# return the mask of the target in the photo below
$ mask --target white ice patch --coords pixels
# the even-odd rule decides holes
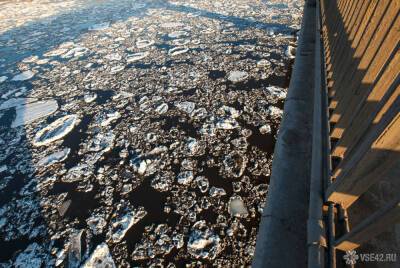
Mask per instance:
[[[160,105],[154,110],[159,114],[163,114],[167,112],[168,110],[168,104],[164,103]]]
[[[228,80],[234,83],[241,82],[247,79],[248,77],[248,73],[243,71],[231,71],[228,76]]]
[[[190,234],[187,246],[188,253],[194,257],[197,258],[210,259],[214,259],[218,254],[221,250],[220,244],[220,240],[219,236],[214,233],[211,229],[207,227],[207,224],[204,220],[196,222],[193,226]]]
[[[282,116],[283,112],[280,108],[273,106],[269,106],[267,111],[268,115],[269,115],[273,118],[279,117]]]
[[[228,118],[227,119],[223,119],[219,120],[216,124],[216,128],[218,129],[231,130],[239,127],[239,124],[234,119]]]
[[[74,128],[77,121],[77,115],[67,115],[63,117],[56,120],[46,127],[37,132],[33,140],[33,146],[40,146],[49,144],[57,140],[62,138],[70,132]]]
[[[40,245],[36,243],[32,243],[22,252],[18,255],[12,267],[20,268],[31,267],[42,267],[43,265],[43,258],[42,260],[44,254],[42,252],[43,250]]]
[[[285,99],[287,95],[286,89],[274,86],[270,86],[265,89],[271,96],[272,96],[276,99],[281,100]]]
[[[168,37],[173,38],[178,38],[187,37],[189,34],[185,31],[179,30],[181,31],[175,31],[169,34],[168,33]]]
[[[267,125],[264,125],[259,128],[260,133],[264,135],[267,134],[271,133],[271,126],[269,124],[265,124]]]
[[[98,245],[91,255],[90,256],[83,265],[82,268],[115,268],[116,266],[113,260],[108,247],[106,243],[101,243],[103,244]]]
[[[166,23],[162,23],[160,26],[164,28],[176,28],[183,27],[184,25],[183,23],[177,22],[168,22]]]
[[[86,103],[90,103],[94,101],[97,97],[97,94],[93,92],[94,93],[86,93],[84,96],[84,100]]]
[[[136,43],[136,47],[140,49],[148,47],[153,45],[156,42],[153,40],[149,40],[141,39],[143,40],[138,40]]]
[[[31,79],[35,74],[35,73],[29,70],[27,71],[25,71],[17,75],[15,75],[12,79],[12,81],[23,81]]]
[[[30,103],[23,105],[17,106],[16,111],[16,116],[11,126],[16,127],[23,125],[28,124],[36,120],[47,116],[53,113],[58,110],[58,103],[54,100],[45,100],[47,101],[42,101]]]
[[[184,171],[180,173],[179,173],[177,177],[177,180],[179,184],[188,185],[192,182],[194,178],[193,173],[192,171]]]
[[[150,53],[146,51],[147,52],[140,52],[128,55],[127,60],[125,60],[129,63],[135,62],[143,59],[147,57]]]
[[[263,59],[259,61],[258,60],[257,65],[259,67],[267,67],[271,66],[271,62],[266,59]]]
[[[241,197],[239,196],[235,196],[230,198],[228,206],[228,210],[229,214],[233,217],[239,217],[244,218],[248,216],[248,211]]]
[[[48,166],[58,162],[60,162],[66,159],[68,156],[70,152],[70,148],[65,148],[64,150],[58,151],[46,156],[40,160],[39,159],[38,166]]]
[[[107,55],[106,54],[105,58],[111,61],[119,61],[123,58],[122,57],[120,54],[116,53],[112,53]]]
[[[89,30],[92,31],[98,31],[108,29],[110,26],[110,22],[105,22],[103,23],[95,24],[89,27]]]
[[[6,76],[0,76],[0,83],[6,82],[5,81],[9,78]]]
[[[118,66],[114,66],[110,69],[110,73],[112,74],[115,74],[125,69],[125,66],[121,65],[116,65]]]
[[[188,48],[180,47],[176,47],[171,49],[168,51],[168,54],[172,56],[176,56],[182,54],[183,54],[189,51],[189,49]]]
[[[296,50],[296,48],[292,46],[288,45],[286,49],[285,54],[288,58],[293,59],[295,58]]]
[[[67,51],[68,53],[68,49],[66,48],[57,48],[59,49],[55,49],[48,52],[43,55],[47,57],[52,57],[59,56],[66,53]]]
[[[187,102],[187,101],[185,102],[181,102],[174,105],[180,110],[185,112],[189,114],[191,114],[195,108],[195,103],[191,102]]]
[[[122,216],[120,216],[113,220],[111,228],[112,228],[112,239],[114,243],[117,243],[121,241],[124,237],[126,233],[132,226],[138,222],[147,215],[147,213],[142,206],[130,212]]]

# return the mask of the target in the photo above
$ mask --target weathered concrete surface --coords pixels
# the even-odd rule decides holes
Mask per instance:
[[[284,114],[277,142],[275,149],[269,196],[264,210],[257,241],[255,256],[253,262],[253,267],[307,267],[307,225],[311,160],[313,107],[314,59],[314,50],[316,23],[316,5],[315,0],[310,0],[305,3],[303,22],[294,68],[292,75],[287,99],[285,103]]]

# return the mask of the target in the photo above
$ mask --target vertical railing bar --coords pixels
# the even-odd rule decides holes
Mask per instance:
[[[322,56],[322,62],[321,66],[322,70],[322,85],[321,89],[322,93],[321,107],[323,107],[321,116],[322,120],[322,143],[323,153],[322,151],[323,159],[323,180],[324,197],[325,195],[325,190],[329,187],[332,182],[331,174],[332,166],[332,162],[330,153],[331,149],[331,146],[329,134],[330,133],[329,114],[327,84],[326,56],[324,48],[321,50]],[[336,254],[334,245],[335,237],[335,218],[334,203],[328,203],[328,217],[326,225],[327,225],[328,259],[326,265],[330,268],[336,268]]]

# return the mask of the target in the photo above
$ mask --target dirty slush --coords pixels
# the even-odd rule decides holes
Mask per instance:
[[[0,267],[198,267],[205,266],[233,267],[251,265],[261,213],[266,201],[273,150],[285,100],[301,17],[303,1],[207,0],[139,1],[71,1],[23,2],[4,1],[0,5]]]

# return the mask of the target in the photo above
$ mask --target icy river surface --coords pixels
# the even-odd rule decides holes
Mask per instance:
[[[273,150],[277,135],[296,47],[296,37],[301,21],[303,0],[199,0],[35,1],[1,1],[0,6],[0,267],[235,267],[251,265],[260,218],[267,197]]]

